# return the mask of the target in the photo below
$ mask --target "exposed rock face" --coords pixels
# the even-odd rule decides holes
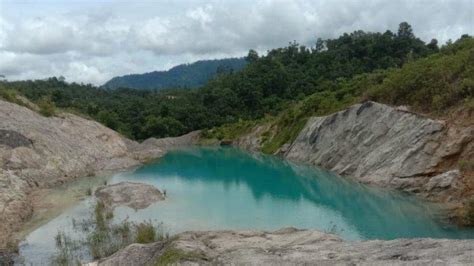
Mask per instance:
[[[258,151],[261,147],[262,138],[262,134],[268,130],[270,126],[270,124],[263,124],[265,125],[260,125],[254,128],[252,131],[237,139],[232,143],[234,145],[250,151]]]
[[[127,206],[134,209],[142,209],[146,208],[150,205],[155,202],[164,200],[165,198],[161,192],[158,189],[151,185],[141,183],[129,182],[122,182],[110,185],[97,189],[94,195],[100,200],[109,208],[113,209],[117,206]]]
[[[152,146],[159,147],[163,149],[171,148],[190,145],[190,143],[197,143],[199,137],[200,131],[194,131],[179,137],[171,137],[158,139],[154,138],[150,138],[144,141],[139,145],[143,146]]]
[[[23,135],[17,132],[9,130],[1,130],[0,128],[0,145],[3,145],[8,146],[12,148],[23,147],[30,147],[33,143],[27,138]]]
[[[287,228],[272,233],[255,231],[225,231],[187,232],[180,234],[169,243],[133,244],[111,256],[91,265],[152,265],[156,262],[162,260],[162,255],[167,253],[168,249],[173,249],[175,254],[182,254],[175,257],[180,265],[324,265],[353,265],[357,264],[386,265],[467,265],[473,263],[474,245],[474,240],[418,239],[400,239],[389,241],[378,240],[351,242],[342,240],[336,236],[314,231]]]
[[[164,154],[166,150],[177,147],[190,145],[197,144],[199,139],[200,131],[194,131],[187,134],[177,137],[170,137],[158,139],[154,138],[150,138],[140,143],[134,142],[127,139],[127,144],[129,148],[130,154],[135,158],[139,160],[146,161],[150,159],[158,157]]]
[[[123,249],[109,257],[100,261],[98,261],[86,264],[86,266],[92,266],[105,265],[109,266],[124,265],[131,265],[135,266],[144,265],[154,265],[153,261],[154,262],[159,255],[164,249],[166,243],[162,242],[158,242],[150,244],[132,244]]]
[[[354,177],[363,182],[425,194],[429,197],[435,192],[437,198],[449,195],[454,191],[461,191],[461,185],[459,171],[447,172],[456,166],[452,158],[459,158],[464,153],[471,153],[474,134],[474,127],[460,129],[448,128],[444,122],[430,119],[396,108],[373,102],[367,102],[355,105],[343,111],[323,117],[312,117],[284,155],[288,159],[311,163],[336,172],[343,175]]]
[[[21,226],[32,214],[32,209],[27,195],[34,189],[50,187],[73,178],[93,175],[106,171],[114,171],[135,166],[148,159],[158,157],[175,144],[191,144],[195,139],[190,137],[197,133],[176,139],[170,138],[165,141],[153,140],[140,144],[123,137],[116,132],[94,121],[88,120],[72,114],[61,114],[61,117],[45,117],[27,108],[0,100],[0,249],[4,248],[13,232],[17,231]]]

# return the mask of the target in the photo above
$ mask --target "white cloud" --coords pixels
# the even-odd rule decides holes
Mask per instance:
[[[87,64],[80,62],[71,62],[68,66],[68,70],[65,75],[76,75],[79,80],[87,80],[91,82],[92,83],[98,83],[103,82],[103,77],[101,73],[96,67],[87,65]]]
[[[60,15],[62,16],[40,17],[36,17],[23,20],[16,23],[10,23],[8,27],[4,27],[0,36],[4,35],[1,50],[20,53],[44,54],[44,55],[69,52],[74,51],[97,56],[109,55],[116,52],[117,47],[124,38],[128,31],[127,27],[121,26],[115,20],[110,20],[106,18],[101,20],[91,16],[73,16]]]
[[[176,64],[207,58],[217,58],[244,55],[250,48],[262,51],[283,46],[294,40],[311,46],[317,37],[328,38],[359,29],[370,31],[396,30],[399,21],[407,21],[413,25],[416,34],[426,41],[437,37],[441,42],[458,38],[462,33],[474,34],[474,9],[472,0],[444,1],[384,1],[380,0],[336,1],[291,0],[233,1],[151,1],[145,0],[128,2],[108,0],[95,5],[88,1],[78,2],[71,6],[64,2],[47,2],[42,9],[40,2],[0,0],[0,74],[5,74],[10,79],[39,78],[63,74],[67,80],[99,84],[116,75],[145,72],[164,69]]]

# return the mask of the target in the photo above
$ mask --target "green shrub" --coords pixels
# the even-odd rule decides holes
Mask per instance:
[[[458,165],[460,169],[461,170],[465,171],[474,170],[474,161],[464,160],[459,160],[458,163]]]
[[[130,237],[131,233],[131,225],[129,222],[125,221],[121,223],[112,227],[113,234],[118,235],[119,235],[123,238],[121,239],[127,239]]]
[[[135,241],[138,243],[150,243],[155,241],[156,237],[156,230],[154,225],[150,222],[144,222],[146,223],[141,223],[136,226],[136,237]]]
[[[96,227],[99,229],[97,230],[103,231],[107,229],[107,227],[105,215],[106,210],[105,205],[102,201],[98,201],[95,206],[94,211],[94,215]]]
[[[8,89],[6,89],[2,87],[0,87],[0,97],[7,101],[15,103],[17,102],[17,96],[15,91]]]
[[[466,222],[466,224],[470,226],[474,226],[474,198],[472,198],[469,202],[467,206],[465,218]]]
[[[49,117],[54,116],[56,112],[56,108],[54,102],[53,103],[49,97],[42,97],[38,102],[39,112],[44,116]]]

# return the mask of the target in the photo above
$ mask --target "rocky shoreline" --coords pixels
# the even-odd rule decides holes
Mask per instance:
[[[410,239],[355,241],[345,241],[333,235],[315,231],[286,228],[274,232],[254,231],[216,231],[188,232],[182,233],[167,241],[148,244],[133,244],[107,258],[87,264],[91,266],[100,265],[108,266],[117,265],[230,265],[454,265],[469,265],[474,261],[474,240],[420,239]]]
[[[45,117],[30,109],[16,104],[0,100],[0,253],[4,253],[15,249],[18,240],[15,235],[31,217],[34,211],[31,196],[35,191],[54,187],[74,179],[87,176],[101,175],[135,167],[154,158],[162,157],[168,149],[181,145],[188,145],[196,143],[199,132],[192,132],[181,137],[158,140],[153,138],[141,143],[127,139],[116,132],[96,122],[68,113],[61,113],[53,117]]]

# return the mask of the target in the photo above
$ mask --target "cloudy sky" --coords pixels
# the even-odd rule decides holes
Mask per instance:
[[[317,37],[327,38],[336,37],[342,33],[359,29],[374,31],[396,30],[400,21],[408,21],[413,27],[416,35],[426,41],[436,38],[441,42],[458,38],[462,33],[474,34],[474,0],[408,0],[404,1],[388,0],[381,1],[357,0],[348,1],[324,0],[237,0],[216,1],[168,0],[0,0],[0,72],[10,80],[42,78],[63,75],[67,80],[99,85],[116,75],[164,70],[178,64],[204,59],[243,56],[251,48],[263,52],[271,48],[283,46],[294,40],[300,43],[310,45],[314,43]]]

